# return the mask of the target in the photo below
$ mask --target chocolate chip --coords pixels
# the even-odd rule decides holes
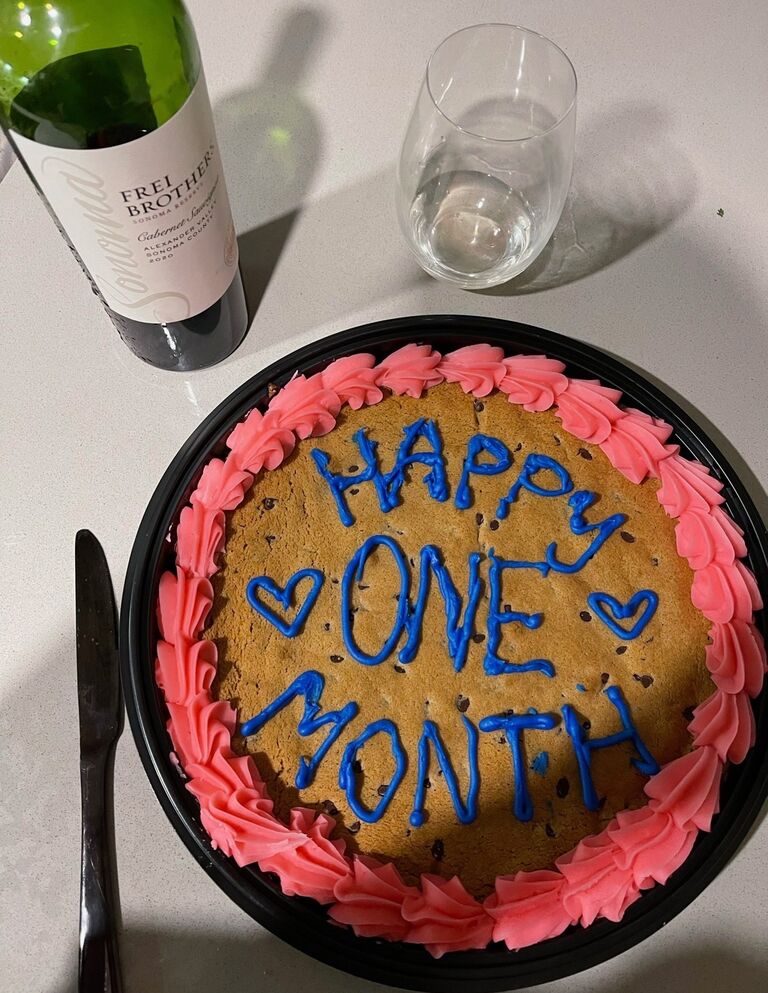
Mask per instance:
[[[602,685],[606,685],[609,681],[610,677],[609,673],[605,672],[604,672],[602,673],[601,674],[601,681]]]
[[[484,517],[483,514],[478,512],[475,517],[476,521],[476,523],[478,526],[482,525],[484,521]]]
[[[431,780],[427,777],[425,780],[425,788],[430,789],[432,786]]]
[[[362,773],[363,769],[361,760],[355,759],[352,764],[352,768],[355,774],[359,774]]]
[[[523,446],[523,443],[521,442],[519,442],[513,451],[518,452],[522,449]]]
[[[615,651],[617,655],[621,655],[627,652],[628,646],[624,645],[621,645],[617,647]]]
[[[584,731],[589,731],[591,728],[591,722],[587,719],[585,719],[582,723],[582,727]]]
[[[592,619],[591,615],[587,610],[582,610],[579,614],[580,619],[585,622],[590,622]]]
[[[354,487],[350,489],[350,494],[353,495],[357,495],[359,492],[359,488]]]
[[[652,676],[646,674],[642,675],[633,674],[633,679],[641,683],[644,688],[649,688],[653,684],[654,680]]]
[[[503,735],[501,735],[498,740],[500,744],[506,744],[507,738]]]
[[[323,626],[325,631],[329,631],[331,630],[331,626],[330,622],[325,622]]]
[[[622,540],[628,543],[634,543],[636,539],[635,540],[635,536],[628,532],[623,530],[619,532],[619,533]]]
[[[655,556],[651,558],[652,565],[657,566],[659,565],[659,559]]]
[[[551,824],[547,822],[545,825],[545,831],[546,835],[550,838],[555,838],[556,834]]]
[[[265,539],[270,547],[271,549],[272,544],[277,540],[277,536],[273,535],[265,535]]]
[[[695,707],[694,706],[690,706],[683,709],[682,713],[685,719],[689,722],[693,720]]]
[[[654,636],[650,636],[649,638],[644,641],[644,645],[645,643],[646,645],[652,643],[654,639]]]
[[[332,801],[328,800],[324,800],[320,805],[324,813],[325,813],[331,816],[335,816],[339,813],[338,809]]]
[[[276,498],[266,497],[262,500],[262,504],[266,510],[273,510],[277,502]]]
[[[568,795],[570,787],[569,780],[565,777],[561,777],[556,784],[556,793],[559,798],[564,798]]]
[[[432,857],[438,862],[443,860],[444,856],[444,842],[440,839],[436,839],[431,848]]]
[[[389,787],[389,784],[381,784],[377,789],[377,794],[382,797],[385,796]]]
[[[593,458],[592,454],[586,449],[582,447],[578,448],[578,455],[584,459],[591,461]]]
[[[396,664],[395,663],[394,667],[394,671],[400,674],[405,674],[406,670],[402,665]]]
[[[362,591],[366,590],[370,588],[369,585],[365,584],[358,584],[358,590]]]
[[[470,700],[466,697],[461,694],[457,695],[456,704],[457,708],[461,713],[465,713],[468,709],[470,704]]]
[[[498,521],[494,519],[489,523],[490,530],[494,531],[498,530],[499,526],[499,522]]]
[[[512,608],[510,604],[506,602],[503,606],[503,610],[506,612],[511,612]]]
[[[347,470],[351,473],[355,473],[359,471],[359,466],[354,464],[349,466],[349,470]]]
[[[411,835],[411,829],[406,829],[405,832],[405,836],[408,837]]]
[[[560,446],[561,444],[561,439],[556,435],[552,435],[555,445]]]
[[[339,584],[339,579],[334,577],[334,578],[331,579],[332,584]]]
[[[475,411],[480,412],[482,412],[485,408],[484,404],[480,401],[475,399],[474,403],[474,407]]]
[[[348,830],[350,834],[355,834],[359,832],[361,827],[360,821],[356,820],[349,825]]]
[[[477,644],[481,644],[485,639],[485,635],[481,633],[477,633],[472,636],[472,641]]]
[[[331,663],[338,663],[343,662],[344,658],[342,655],[334,654],[330,655]]]

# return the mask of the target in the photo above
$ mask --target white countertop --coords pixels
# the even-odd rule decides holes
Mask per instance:
[[[205,59],[247,281],[264,292],[248,338],[233,357],[215,368],[188,376],[145,368],[123,347],[19,166],[0,182],[0,338],[3,356],[0,569],[4,575],[0,640],[0,852],[1,972],[3,989],[47,993],[75,988],[79,863],[79,799],[73,608],[74,531],[89,526],[103,541],[119,593],[136,526],[160,476],[182,442],[206,414],[238,384],[275,358],[321,335],[372,320],[408,314],[453,312],[510,318],[557,330],[617,354],[684,399],[733,461],[766,517],[768,345],[768,220],[765,191],[768,138],[768,6],[758,0],[593,1],[393,0],[322,0],[302,8],[270,0],[189,0]],[[475,21],[514,20],[551,36],[568,51],[580,76],[578,144],[572,195],[546,267],[512,294],[472,294],[435,282],[416,268],[401,239],[393,212],[393,165],[426,59],[445,34]],[[123,929],[121,940],[127,993],[300,993],[383,989],[314,963],[256,926],[195,865],[154,798],[127,729],[117,750],[116,809]],[[688,993],[756,993],[768,988],[768,824],[763,820],[729,866],[696,902],[654,937],[622,956],[577,977],[540,988],[551,993]],[[268,133],[277,126],[291,133],[289,145],[271,147]]]

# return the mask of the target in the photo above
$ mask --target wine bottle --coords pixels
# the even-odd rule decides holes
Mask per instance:
[[[197,42],[192,23],[181,0],[0,0],[0,124],[102,301],[124,342],[142,359],[163,369],[188,370],[208,366],[224,358],[240,343],[247,329],[246,305],[238,263],[238,250]]]

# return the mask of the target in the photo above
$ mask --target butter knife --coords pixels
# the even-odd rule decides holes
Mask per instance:
[[[115,747],[122,725],[122,700],[119,677],[116,611],[110,575],[101,545],[89,530],[79,530],[76,536],[75,552],[76,632],[82,810],[82,835],[79,972],[79,993],[120,993],[121,987],[115,925],[111,821],[111,778]]]

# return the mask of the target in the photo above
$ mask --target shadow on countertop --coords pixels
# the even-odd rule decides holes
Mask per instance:
[[[302,89],[313,59],[317,56],[327,24],[327,15],[308,5],[287,9],[278,31],[272,52],[252,87],[226,97],[214,107],[216,127],[225,167],[233,215],[243,233],[239,236],[240,262],[250,321],[254,317],[299,214],[320,160],[322,138],[317,118]]]
[[[15,161],[15,158],[10,146],[2,133],[0,133],[0,182],[8,172]]]
[[[307,957],[267,933],[232,935],[213,934],[208,937],[180,932],[129,931],[122,938],[125,993],[229,993],[233,990],[243,993],[332,993],[345,989],[349,993],[375,993],[393,988],[349,976]],[[650,990],[666,993],[763,993],[768,986],[768,960],[746,960],[729,946],[693,950],[634,968],[630,978],[613,970],[611,979],[600,978],[592,972],[536,987],[542,993],[563,993],[588,990],[592,993],[646,993]]]
[[[691,164],[670,137],[670,122],[665,111],[649,102],[621,103],[599,117],[590,120],[577,134],[574,170],[571,186],[559,223],[543,251],[524,272],[505,284],[476,292],[494,296],[513,296],[540,292],[577,281],[598,271],[623,258],[665,229],[689,209],[696,198],[697,177]]]
[[[676,957],[669,956],[658,961],[637,967],[629,977],[622,973],[621,978],[615,977],[609,982],[597,981],[590,987],[591,993],[682,993],[760,993],[768,987],[768,957],[761,948],[762,959],[747,960],[734,951],[732,946],[723,945],[692,949]],[[572,979],[541,987],[541,993],[565,993],[567,983],[574,984]]]

